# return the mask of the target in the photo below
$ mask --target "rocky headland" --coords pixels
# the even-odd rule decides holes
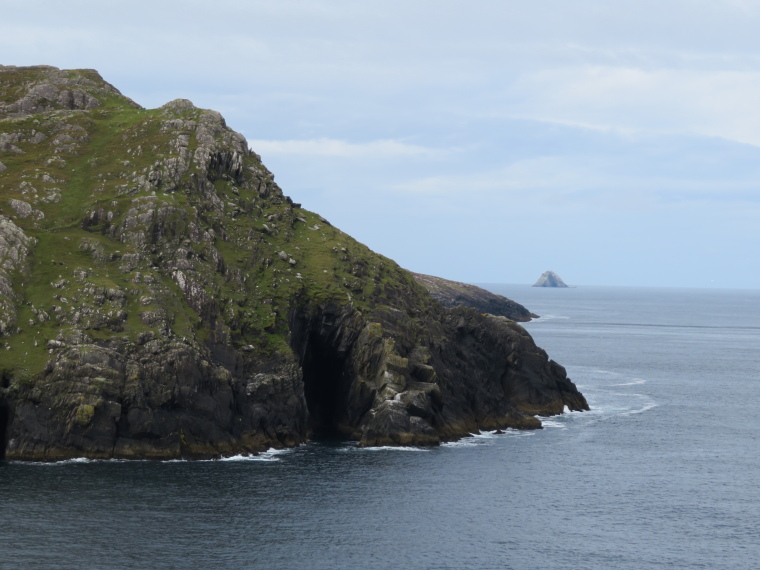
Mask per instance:
[[[496,294],[474,285],[453,281],[433,276],[416,273],[412,273],[417,282],[427,289],[431,296],[442,305],[447,308],[462,306],[472,307],[482,313],[487,313],[497,316],[503,316],[516,322],[527,322],[539,316],[530,311],[522,305],[501,295]]]
[[[566,375],[513,319],[466,307],[444,308],[411,274],[286,197],[243,136],[228,128],[222,115],[179,99],[153,110],[141,108],[91,70],[0,66],[0,455],[6,459],[48,461],[80,456],[95,458],[206,458],[297,445],[323,432],[367,445],[433,445],[485,429],[541,427],[536,416],[588,409],[587,402]]]

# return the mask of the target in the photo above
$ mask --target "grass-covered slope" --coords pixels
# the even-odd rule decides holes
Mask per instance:
[[[442,355],[456,334],[446,328],[447,314],[408,273],[285,197],[260,159],[220,115],[180,99],[153,110],[142,109],[91,70],[64,71],[49,67],[0,67],[0,439],[9,457],[45,459],[75,455],[138,457],[208,456],[300,442],[316,429],[331,429],[366,443],[431,443],[486,424],[530,424],[503,386],[492,419],[484,422],[476,402],[464,411],[456,409],[458,379]],[[549,411],[560,412],[565,401],[545,397]],[[504,384],[506,369],[499,371],[494,382]]]

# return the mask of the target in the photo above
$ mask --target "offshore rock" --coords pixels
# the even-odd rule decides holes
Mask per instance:
[[[558,275],[552,271],[545,271],[533,286],[534,287],[547,287],[566,288],[568,287]]]
[[[296,445],[320,435],[336,435],[365,445],[434,445],[485,429],[539,428],[537,416],[588,409],[585,399],[564,373],[515,321],[468,307],[445,308],[409,273],[286,197],[242,136],[228,128],[221,115],[180,99],[154,110],[143,110],[90,70],[60,70],[50,67],[0,67],[0,135],[3,170],[0,186],[0,454],[7,459],[48,461],[81,456],[97,458],[208,458]]]
[[[450,308],[461,306],[471,307],[483,313],[487,313],[497,316],[503,316],[518,322],[526,322],[539,317],[520,304],[501,295],[495,294],[474,285],[452,281],[437,277],[417,273],[413,273],[417,282],[427,289],[431,296],[445,307]]]

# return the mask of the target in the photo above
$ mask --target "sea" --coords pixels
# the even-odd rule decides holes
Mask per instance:
[[[590,402],[591,410],[544,419],[542,431],[482,433],[432,449],[408,448],[360,449],[346,442],[324,441],[260,455],[199,462],[103,461],[75,460],[52,464],[0,463],[0,567],[7,568],[528,569],[759,568],[760,558],[760,291],[591,287],[548,289],[517,285],[485,285],[489,289],[524,304],[542,317],[525,325],[540,347],[562,365]]]

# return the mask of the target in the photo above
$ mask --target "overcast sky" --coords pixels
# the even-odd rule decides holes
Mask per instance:
[[[531,283],[550,268],[570,284],[760,288],[760,0],[467,0],[246,0],[184,1],[0,0],[0,63],[12,65],[48,64],[63,68],[94,68],[125,94],[149,109],[176,98],[190,98],[197,106],[221,111],[232,128],[243,133],[289,196],[408,269],[474,283]]]

